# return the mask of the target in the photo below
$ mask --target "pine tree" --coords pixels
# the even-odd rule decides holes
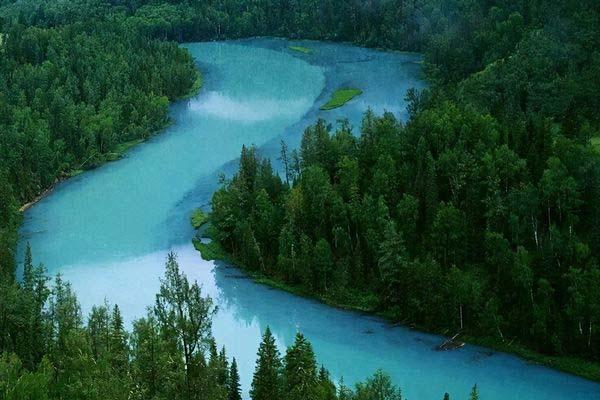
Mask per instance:
[[[475,384],[472,389],[470,395],[470,400],[478,400],[480,399],[478,390],[477,385],[478,384]]]
[[[127,333],[124,328],[123,318],[122,317],[118,305],[114,305],[110,323],[111,321],[110,332],[110,346],[111,360],[114,368],[121,373],[124,373],[128,367],[128,358],[129,360],[128,352]]]
[[[319,372],[318,380],[319,390],[319,398],[323,400],[337,400],[336,393],[336,389],[335,384],[331,381],[330,377],[329,372],[323,365]]]
[[[250,395],[253,400],[267,400],[280,398],[281,390],[281,361],[280,354],[276,346],[274,338],[269,327],[267,327],[258,351],[256,365],[251,388]]]
[[[218,382],[221,386],[225,386],[227,384],[229,376],[229,367],[225,347],[223,346],[218,356],[218,364],[219,366],[217,380],[218,378]]]
[[[239,379],[239,375],[237,367],[236,359],[233,358],[229,374],[228,391],[228,400],[241,400],[241,391]]]
[[[283,383],[284,381],[284,390],[289,400],[312,400],[318,398],[318,394],[317,384],[318,386],[316,359],[311,344],[301,333],[297,333],[295,343],[286,351]]]

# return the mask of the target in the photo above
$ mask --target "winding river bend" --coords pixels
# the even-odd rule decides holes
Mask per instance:
[[[446,353],[432,350],[441,338],[391,325],[377,318],[338,310],[253,283],[239,269],[202,260],[191,245],[190,211],[198,205],[207,205],[221,173],[232,173],[242,144],[255,144],[263,155],[277,159],[280,139],[296,148],[303,128],[321,117],[333,122],[346,116],[352,125],[359,128],[362,113],[369,107],[379,113],[386,110],[406,119],[405,90],[424,86],[419,76],[419,55],[381,52],[337,44],[300,42],[314,51],[307,55],[288,49],[289,42],[278,39],[254,39],[234,42],[186,44],[205,75],[205,84],[200,95],[172,106],[173,125],[162,134],[130,151],[125,158],[64,182],[52,194],[27,211],[21,231],[20,258],[26,241],[31,243],[36,261],[43,261],[50,274],[62,273],[77,292],[84,314],[105,299],[120,305],[127,322],[143,315],[156,294],[167,251],[176,251],[182,268],[190,278],[197,280],[220,307],[212,328],[216,338],[238,362],[246,398],[261,332],[269,325],[282,348],[290,344],[299,329],[313,342],[320,363],[326,364],[335,379],[343,376],[347,385],[367,377],[379,368],[387,371],[402,388],[406,398],[416,400],[435,400],[448,391],[454,399],[466,398],[471,387],[477,382],[484,400],[525,399],[599,399],[599,384],[530,364],[515,357],[472,346]],[[327,112],[318,111],[334,89],[346,86],[358,87],[365,93],[341,108]]]

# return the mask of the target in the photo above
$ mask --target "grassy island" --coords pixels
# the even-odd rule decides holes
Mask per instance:
[[[291,45],[287,47],[291,50],[305,54],[311,54],[313,49],[305,47],[301,46],[293,46]]]
[[[200,228],[206,223],[208,222],[208,215],[205,213],[200,209],[195,209],[190,217],[190,221],[192,225],[196,230]]]
[[[362,94],[362,90],[353,88],[343,88],[335,91],[332,95],[331,99],[326,103],[319,108],[322,110],[330,110],[341,107],[354,98]]]

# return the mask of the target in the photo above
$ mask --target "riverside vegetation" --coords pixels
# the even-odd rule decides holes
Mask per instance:
[[[332,95],[331,99],[326,103],[319,108],[325,111],[341,107],[354,98],[363,93],[360,89],[348,88],[336,90]]]
[[[544,354],[579,357],[569,369],[598,380],[597,374],[582,372],[586,361],[598,361],[600,356],[599,319],[600,189],[598,152],[590,145],[598,141],[600,14],[596,0],[560,1],[390,0],[368,3],[351,0],[275,2],[268,0],[179,1],[77,0],[62,1],[0,0],[0,349],[3,358],[2,395],[23,398],[114,398],[122,365],[90,351],[91,337],[74,310],[75,301],[66,283],[58,281],[50,295],[40,271],[33,291],[28,281],[14,282],[14,263],[20,205],[33,199],[65,174],[97,165],[112,157],[118,145],[145,138],[166,125],[168,101],[187,95],[200,81],[189,54],[171,41],[221,39],[263,35],[348,41],[367,46],[422,52],[431,89],[420,94],[411,92],[411,120],[404,126],[390,116],[367,115],[358,140],[344,124],[333,136],[322,122],[309,129],[300,153],[283,156],[288,165],[284,182],[247,148],[240,171],[215,197],[214,225],[218,227],[217,239],[246,267],[322,294],[375,307],[396,319],[437,330],[459,330],[509,343],[515,340]],[[183,342],[165,339],[156,321],[149,334],[167,341],[175,355],[173,368],[163,372],[174,379],[156,389],[173,391],[153,396],[192,396],[190,388],[208,377],[182,378],[180,361],[184,358]],[[240,212],[233,224],[224,226],[217,213]],[[233,206],[225,200],[241,195],[244,202]],[[267,214],[278,229],[263,227]],[[144,368],[151,375],[160,371]]]
[[[597,98],[588,87],[600,69],[599,59],[587,50],[588,38],[600,39],[592,21],[598,22],[598,9],[575,6],[573,2],[563,2],[535,15],[524,16],[529,9],[513,10],[502,24],[496,19],[504,12],[498,5],[486,11],[477,32],[450,46],[449,36],[430,44],[425,59],[433,87],[421,93],[410,92],[410,120],[404,125],[392,115],[365,114],[358,138],[344,122],[335,132],[321,120],[305,131],[298,153],[282,148],[283,177],[250,148],[242,149],[239,170],[212,198],[213,239],[241,266],[298,292],[311,294],[335,304],[376,311],[393,320],[439,332],[464,334],[532,358],[524,346],[549,357],[533,355],[534,359],[599,381],[600,337],[600,270],[597,257],[600,252],[600,159],[589,139],[598,133]],[[558,25],[551,17],[573,27],[557,33]],[[457,26],[474,21],[461,14]],[[555,356],[579,356],[579,361]]]
[[[51,286],[42,265],[34,266],[29,247],[24,260],[24,276],[21,283],[2,287],[0,346],[4,350],[0,357],[0,398],[7,400],[80,399],[127,399],[238,400],[242,398],[236,360],[227,356],[225,348],[218,349],[211,332],[212,317],[216,310],[210,297],[204,297],[197,283],[190,283],[180,269],[175,255],[171,253],[167,256],[165,272],[155,302],[145,317],[134,321],[132,332],[127,332],[118,306],[106,303],[93,308],[84,325],[79,304],[69,284],[58,275]],[[266,326],[258,352],[250,393],[252,400],[267,400],[284,398],[292,400],[401,400],[401,392],[382,371],[363,382],[350,389],[342,383],[336,388],[324,366],[318,367],[311,344],[301,333],[297,333],[294,342],[282,356],[270,331]],[[477,398],[477,387],[470,397]]]

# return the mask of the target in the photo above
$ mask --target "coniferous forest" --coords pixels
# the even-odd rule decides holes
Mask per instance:
[[[391,114],[377,116],[368,112],[356,133],[345,124],[333,128],[320,121],[305,131],[299,152],[282,148],[283,175],[278,173],[250,147],[242,149],[239,172],[212,197],[214,237],[239,263],[253,270],[337,303],[380,312],[396,321],[447,333],[463,332],[508,341],[516,340],[546,354],[574,355],[592,360],[600,360],[600,268],[600,155],[592,140],[598,133],[599,58],[594,46],[600,40],[598,4],[579,2],[541,2],[506,4],[502,2],[460,2],[464,9],[451,17],[430,20],[431,24],[452,21],[451,27],[429,36],[423,48],[431,88],[421,93],[409,92],[411,119],[404,125]]]
[[[372,311],[408,325],[452,335],[457,332],[502,343],[518,343],[541,354],[600,362],[600,95],[600,6],[596,0],[378,0],[224,0],[220,1],[70,0],[0,0],[0,399],[240,399],[239,373],[235,360],[217,349],[211,334],[212,302],[180,273],[174,255],[168,256],[166,272],[154,306],[127,333],[117,305],[102,304],[83,317],[72,289],[61,277],[49,278],[27,250],[22,281],[15,280],[17,230],[23,217],[20,208],[63,179],[116,158],[130,145],[150,137],[169,123],[168,102],[194,93],[202,82],[191,57],[177,42],[239,38],[265,35],[350,42],[363,46],[421,52],[428,90],[408,92],[410,118],[405,124],[389,114],[366,113],[360,128],[317,121],[305,131],[299,150],[281,149],[282,171],[277,171],[251,147],[242,149],[239,171],[212,197],[212,236],[243,268],[334,303]],[[400,392],[383,372],[352,388],[334,386],[326,369],[317,365],[310,343],[300,334],[285,354],[280,354],[268,329],[260,346],[251,392],[252,399],[400,399]]]

